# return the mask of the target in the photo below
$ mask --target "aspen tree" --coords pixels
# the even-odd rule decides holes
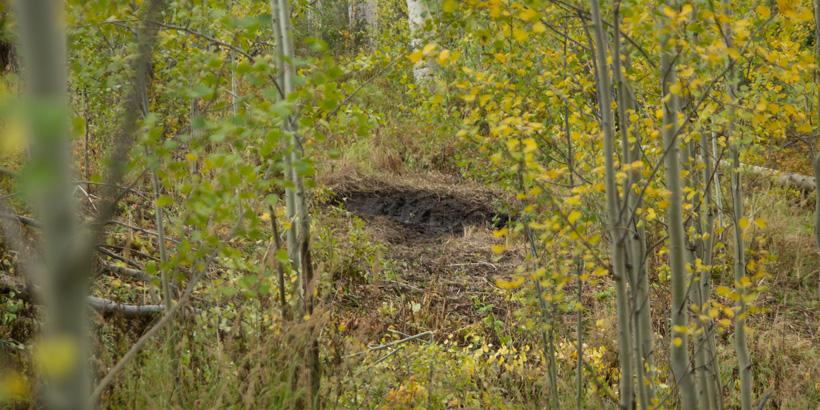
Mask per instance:
[[[704,255],[703,224],[699,214],[689,220],[688,227],[696,234],[694,239],[687,237],[687,264],[692,267],[694,277],[690,279],[695,282],[690,291],[690,295],[693,299],[693,303],[701,310],[706,305],[708,300],[705,283],[707,276],[706,272],[695,272],[696,260],[703,261]],[[706,409],[711,409],[714,401],[712,395],[714,391],[710,388],[711,384],[710,359],[708,354],[706,334],[704,330],[698,334],[694,343],[694,361],[698,402]],[[701,199],[702,188],[698,183],[696,176],[697,158],[697,149],[693,138],[686,145],[684,164],[687,164],[687,171],[689,188],[695,191],[690,194],[689,205],[694,210],[698,210]]]
[[[106,225],[114,213],[119,196],[115,193],[124,175],[129,151],[133,145],[147,80],[151,55],[156,38],[157,28],[153,22],[159,18],[165,3],[160,0],[147,1],[144,18],[137,34],[138,41],[130,87],[123,102],[120,123],[116,131],[107,178],[98,215],[90,225],[82,226],[76,215],[78,208],[73,196],[71,133],[68,118],[66,37],[61,19],[64,15],[63,3],[49,0],[20,0],[16,4],[25,77],[27,84],[28,125],[30,136],[30,160],[25,173],[37,173],[36,182],[28,187],[36,211],[40,214],[42,230],[42,265],[37,265],[31,275],[33,282],[40,287],[42,301],[45,307],[44,336],[34,354],[44,361],[55,360],[50,354],[60,351],[66,364],[59,372],[43,372],[43,405],[56,409],[86,409],[92,406],[90,391],[91,373],[88,359],[90,351],[86,300],[96,247],[104,238]]]
[[[289,135],[289,146],[285,153],[285,172],[292,185],[286,193],[288,198],[286,202],[288,216],[292,225],[288,238],[288,252],[299,278],[302,303],[301,312],[303,317],[309,318],[314,309],[314,279],[310,248],[310,222],[303,179],[296,167],[301,161],[296,115],[291,115],[284,121],[284,129]],[[272,15],[275,15],[274,28],[278,42],[278,65],[281,69],[280,75],[283,98],[287,98],[295,89],[294,81],[295,69],[293,64],[295,57],[291,35],[289,2],[285,0],[271,0]],[[304,360],[305,373],[309,389],[307,398],[310,407],[315,408],[319,405],[320,369],[318,342],[309,327]]]
[[[424,30],[428,24],[430,16],[430,11],[426,0],[407,0],[408,20],[411,39],[410,45],[412,49],[417,49],[423,47]],[[430,87],[433,79],[433,69],[429,62],[425,59],[421,59],[414,63],[413,70],[414,79],[416,84],[421,87]]]
[[[666,187],[669,192],[667,211],[668,238],[668,251],[671,274],[671,321],[672,329],[670,349],[670,359],[672,372],[684,410],[693,410],[698,408],[695,390],[689,366],[687,326],[688,322],[688,306],[686,292],[688,282],[685,263],[685,244],[682,211],[682,194],[679,159],[679,150],[677,138],[679,123],[678,117],[680,113],[678,96],[670,92],[671,85],[676,84],[675,59],[678,52],[674,37],[674,27],[661,17],[663,22],[660,27],[662,99],[663,109],[663,119],[662,132],[664,148],[664,159],[666,167]],[[665,7],[671,7],[674,13],[679,12],[676,1],[672,1]]]
[[[634,337],[633,346],[634,353],[633,358],[636,373],[639,403],[641,409],[647,408],[652,402],[653,395],[650,381],[645,374],[647,367],[645,347],[651,348],[651,327],[644,324],[644,318],[648,324],[648,296],[644,281],[646,277],[643,267],[644,254],[643,229],[634,221],[625,221],[623,212],[618,217],[624,223],[628,224],[629,228],[624,230],[619,240],[626,241],[625,249],[627,256],[631,301],[632,328]],[[619,5],[613,12],[613,71],[616,84],[619,127],[622,141],[622,163],[631,165],[640,158],[637,138],[632,144],[630,132],[631,126],[626,109],[634,109],[629,93],[622,66],[621,57],[620,14]],[[635,215],[637,204],[633,187],[637,183],[638,175],[631,167],[624,182],[624,198],[626,215]]]
[[[578,305],[580,307],[576,313],[576,382],[576,408],[581,410],[583,403],[583,367],[584,359],[583,354],[584,350],[583,341],[583,281],[581,277],[583,273],[583,260],[581,256],[574,257],[574,265],[578,279],[578,284],[576,296]],[[570,115],[570,107],[568,101],[565,99],[563,109],[563,127],[564,135],[567,146],[567,157],[566,157],[570,190],[575,187],[575,181],[574,150],[571,132]],[[563,80],[566,81],[568,69],[568,44],[569,40],[568,19],[569,18],[565,17],[563,27],[564,31],[562,61],[563,67]]]
[[[41,175],[37,186],[32,186],[34,203],[43,225],[43,273],[28,272],[42,278],[42,297],[45,307],[45,333],[40,343],[39,351],[60,350],[71,357],[63,358],[72,364],[58,374],[42,374],[45,390],[44,400],[48,407],[56,409],[84,409],[90,407],[89,398],[91,374],[87,359],[90,350],[85,299],[88,292],[88,276],[77,260],[77,250],[74,245],[78,238],[80,228],[76,215],[77,205],[72,194],[71,136],[68,119],[69,112],[67,91],[66,38],[60,19],[64,13],[64,3],[48,0],[19,0],[16,5],[28,101],[32,107],[29,121],[31,162],[28,167]]]
[[[735,133],[737,95],[738,89],[738,76],[735,66],[735,58],[729,57],[728,61],[727,90],[729,98],[728,111],[728,122],[726,131],[732,163],[731,168],[731,195],[733,206],[732,219],[735,240],[734,253],[734,277],[736,285],[739,286],[739,297],[737,302],[738,310],[734,324],[734,341],[738,365],[738,370],[740,381],[740,393],[741,409],[746,410],[752,409],[752,364],[746,341],[746,323],[745,316],[749,313],[745,302],[746,288],[742,280],[746,277],[746,259],[742,223],[745,217],[744,211],[742,183],[740,171],[740,137]],[[725,45],[729,49],[734,47],[731,28],[730,24],[724,24],[723,28]],[[722,2],[725,10],[729,10],[731,6],[728,0]]]
[[[701,279],[700,288],[706,303],[710,300],[712,292],[711,278],[715,238],[715,223],[716,209],[710,184],[718,184],[719,176],[714,167],[712,160],[712,154],[710,137],[704,132],[701,136],[701,157],[704,165],[703,174],[703,198],[701,215],[704,221],[703,231],[706,236],[703,240],[702,251],[702,261],[706,269]],[[721,386],[715,338],[714,323],[707,323],[703,334],[705,346],[701,347],[706,350],[708,375],[707,394],[710,399],[709,406],[718,409],[722,409]]]
[[[629,306],[626,287],[627,278],[626,265],[626,250],[624,242],[624,228],[619,210],[614,161],[615,150],[613,116],[610,92],[611,88],[607,60],[607,43],[598,0],[590,0],[592,21],[594,26],[596,75],[597,79],[598,103],[601,113],[601,128],[604,139],[606,201],[608,214],[608,228],[611,242],[610,246],[612,270],[615,279],[617,304],[619,351],[619,361],[621,374],[619,406],[623,409],[631,409],[634,404],[631,355],[632,351],[629,318]]]

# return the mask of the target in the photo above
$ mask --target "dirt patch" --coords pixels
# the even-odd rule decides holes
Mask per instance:
[[[469,193],[444,191],[435,187],[420,187],[405,185],[388,185],[381,183],[369,185],[337,188],[331,202],[368,221],[384,218],[397,224],[409,231],[404,240],[416,234],[421,237],[435,237],[447,234],[454,235],[463,235],[465,227],[476,226],[500,227],[505,225],[509,218],[506,213],[496,210],[494,194],[486,191],[474,191]]]
[[[509,213],[502,211],[513,201],[509,196],[482,186],[432,174],[415,176],[391,176],[390,180],[348,178],[344,182],[331,185],[333,193],[324,204],[338,207],[366,221],[365,229],[370,239],[385,246],[382,261],[364,283],[339,282],[333,299],[349,309],[347,328],[365,338],[371,338],[387,329],[396,329],[408,334],[431,330],[439,334],[486,333],[493,339],[493,329],[484,329],[483,318],[491,314],[497,318],[510,318],[515,304],[495,286],[495,277],[508,275],[520,264],[522,255],[516,252],[494,255],[490,246],[503,240],[493,236],[492,231],[508,223]],[[344,218],[333,223],[341,229],[349,223]]]

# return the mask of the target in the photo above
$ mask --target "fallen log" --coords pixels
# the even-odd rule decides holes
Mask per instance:
[[[740,168],[741,172],[745,172],[751,175],[771,180],[776,185],[783,187],[789,187],[808,192],[814,192],[817,188],[815,178],[810,176],[791,172],[781,171],[775,169],[754,165],[741,163]],[[720,168],[724,171],[721,173],[731,172],[731,166],[730,162],[720,161]]]
[[[112,313],[117,315],[121,315],[125,317],[136,317],[157,315],[164,310],[164,305],[141,305],[120,303],[106,299],[93,296],[88,296],[87,299],[89,305],[100,313]]]
[[[100,263],[100,270],[105,273],[129,279],[148,283],[152,282],[153,278],[145,272],[141,270],[120,266],[118,266],[106,263]]]
[[[164,305],[141,305],[121,303],[100,297],[88,296],[87,303],[98,312],[103,313],[116,314],[125,317],[136,317],[153,316],[161,313],[164,309]],[[8,274],[0,273],[0,291],[8,292],[13,291],[27,299],[31,300],[31,288],[23,281]]]
[[[800,189],[804,191],[811,192],[815,191],[817,187],[815,178],[810,176],[777,170],[760,166],[746,164],[742,164],[741,169],[753,175],[769,178],[776,184],[780,186]]]

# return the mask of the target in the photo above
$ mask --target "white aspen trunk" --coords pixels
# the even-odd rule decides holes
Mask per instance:
[[[662,23],[661,29],[661,75],[663,95],[663,122],[662,131],[665,157],[667,190],[670,192],[667,210],[668,226],[668,250],[671,275],[671,308],[672,342],[670,346],[670,363],[674,382],[678,388],[678,392],[683,410],[694,410],[698,408],[697,397],[689,365],[688,344],[688,337],[685,332],[675,331],[676,328],[686,328],[688,323],[688,306],[686,292],[688,281],[685,263],[685,237],[682,206],[683,198],[680,176],[680,154],[677,137],[679,126],[678,115],[680,111],[678,97],[670,92],[670,88],[676,81],[675,63],[677,51],[672,42],[671,28]],[[678,4],[674,1],[672,6],[677,8]]]
[[[744,209],[742,183],[740,171],[740,137],[735,137],[736,108],[738,85],[738,75],[731,56],[728,63],[727,90],[730,98],[730,102],[728,111],[729,119],[726,132],[729,139],[730,154],[732,162],[731,185],[731,195],[733,206],[732,216],[733,220],[735,241],[734,258],[734,277],[737,284],[746,274],[746,264],[745,245],[739,221],[744,217]],[[734,326],[734,341],[738,365],[738,371],[740,382],[740,401],[742,410],[750,410],[753,406],[753,386],[752,363],[747,344],[745,317],[748,311],[744,298],[747,290],[743,287],[740,291],[740,297],[736,304],[740,310],[737,314]],[[726,48],[733,47],[732,31],[730,24],[724,24]],[[731,6],[729,0],[723,0],[724,5],[730,10]]]
[[[702,175],[703,189],[703,206],[706,210],[701,212],[701,217],[703,221],[703,231],[709,235],[703,240],[701,257],[704,265],[709,267],[707,271],[702,273],[700,288],[705,301],[710,300],[712,292],[711,280],[715,238],[715,220],[716,212],[712,192],[709,188],[710,181],[716,184],[719,175],[715,172],[713,167],[710,138],[704,133],[701,137],[701,156],[704,167]],[[707,388],[708,405],[718,410],[723,408],[721,395],[719,365],[715,344],[714,322],[704,328],[703,342],[707,361],[708,381]]]
[[[378,14],[378,0],[363,0],[362,5],[362,13],[363,17],[368,29],[369,36],[372,41],[378,31],[379,27]]]
[[[411,49],[417,49],[424,46],[425,29],[430,16],[429,9],[426,0],[407,0],[408,18],[411,39],[410,43]],[[424,59],[415,63],[413,70],[415,83],[419,86],[428,87],[431,85],[433,78],[433,70],[431,64]]]
[[[284,128],[290,135],[289,148],[284,154],[290,158],[286,163],[286,178],[290,179],[294,188],[289,193],[292,198],[292,211],[294,215],[291,230],[295,230],[296,239],[294,253],[297,257],[292,260],[298,273],[302,298],[302,316],[309,319],[314,307],[314,290],[316,286],[310,251],[310,222],[306,197],[302,176],[295,167],[302,160],[298,142],[298,119],[293,115],[284,119]],[[274,16],[274,30],[278,30],[279,66],[282,70],[281,79],[285,98],[295,90],[295,81],[296,71],[293,65],[295,54],[291,33],[290,8],[288,0],[271,0],[271,9]],[[307,407],[319,408],[319,397],[321,365],[319,359],[319,346],[311,325],[308,326],[303,368],[308,386],[307,395]]]
[[[619,405],[620,409],[632,409],[635,405],[632,372],[633,363],[631,359],[633,352],[631,342],[629,304],[627,293],[626,245],[624,241],[626,230],[621,216],[616,181],[616,171],[614,163],[615,148],[614,124],[611,97],[611,86],[607,60],[607,38],[601,17],[599,0],[590,0],[592,21],[594,25],[596,76],[599,108],[601,112],[601,129],[604,139],[605,173],[605,185],[607,209],[607,226],[610,238],[610,251],[612,268],[616,289],[616,306],[618,322],[619,364],[621,375]]]
[[[651,348],[651,324],[649,316],[648,286],[644,268],[645,252],[644,231],[638,225],[637,216],[632,220],[626,220],[621,214],[622,222],[628,228],[622,233],[628,238],[623,238],[629,266],[629,282],[631,290],[631,298],[630,302],[634,336],[633,346],[634,354],[633,359],[634,363],[640,409],[647,409],[653,401],[652,379],[646,377],[646,369],[651,369],[651,362],[645,359]],[[621,134],[623,163],[630,164],[640,158],[639,138],[636,134],[634,144],[629,141],[632,133],[627,110],[635,110],[621,64],[620,10],[615,9],[613,21],[614,32],[612,61],[618,100],[618,115]],[[637,185],[641,173],[637,170],[632,170],[625,181],[624,190],[626,215],[635,215],[638,204],[633,185]]]
[[[360,7],[361,9],[361,5],[358,0],[348,0],[347,6],[348,22],[348,29],[351,35],[355,36],[359,31],[361,27],[360,24],[362,19]]]

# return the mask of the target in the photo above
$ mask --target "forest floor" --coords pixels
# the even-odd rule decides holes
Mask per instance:
[[[380,259],[370,273],[370,280],[364,281],[348,278],[338,282],[334,298],[350,314],[345,325],[349,330],[368,339],[390,329],[409,335],[431,330],[436,336],[463,335],[475,332],[482,319],[491,315],[500,320],[508,319],[512,312],[512,303],[495,284],[496,278],[506,277],[516,269],[522,258],[515,251],[495,256],[490,247],[500,240],[493,236],[493,231],[504,226],[509,218],[507,210],[512,199],[501,192],[443,174],[421,174],[412,176],[368,177],[346,178],[345,182],[331,183],[332,194],[326,205],[344,209],[345,217],[362,218],[367,237],[379,245]]]
[[[463,346],[478,338],[497,347],[523,334],[518,327],[525,319],[515,313],[525,302],[497,286],[495,281],[521,270],[526,250],[521,244],[507,244],[505,253],[495,254],[491,246],[505,242],[492,234],[514,216],[516,204],[514,196],[453,175],[431,171],[394,173],[387,171],[364,176],[358,173],[337,175],[324,182],[329,192],[323,197],[319,219],[337,233],[347,232],[347,243],[337,243],[338,254],[358,254],[350,249],[371,246],[357,253],[365,260],[347,262],[365,269],[331,268],[333,288],[324,296],[345,334],[372,343],[431,332],[435,341],[450,340]],[[762,239],[750,245],[754,252],[764,249],[770,253],[770,290],[761,296],[761,312],[750,320],[754,330],[750,342],[757,373],[774,403],[785,408],[798,408],[817,399],[813,393],[820,368],[816,351],[820,338],[816,308],[816,280],[820,264],[812,249],[808,207],[793,195],[760,181],[750,180],[749,214],[767,219],[768,225],[758,233]],[[604,363],[616,363],[614,304],[609,279],[585,288],[581,299],[588,312],[584,314],[587,342],[592,346],[607,346]],[[652,287],[653,317],[661,346],[665,343],[668,294],[659,287]],[[728,376],[737,368],[728,334],[719,336],[727,348],[719,350],[722,371]],[[557,326],[571,333],[577,320],[574,315],[562,315]],[[572,344],[572,337],[560,338],[558,342]],[[573,283],[566,291],[574,295]]]

